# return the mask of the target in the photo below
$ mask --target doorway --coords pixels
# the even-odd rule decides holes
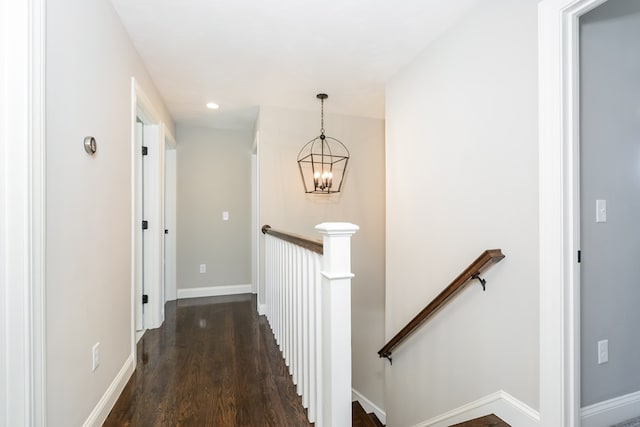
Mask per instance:
[[[579,82],[580,102],[580,228],[579,237],[581,258],[579,279],[580,309],[580,396],[582,425],[586,427],[615,424],[640,415],[640,349],[636,324],[640,324],[640,311],[637,306],[640,296],[637,280],[640,275],[640,239],[635,221],[640,215],[640,106],[640,56],[636,53],[640,40],[640,3],[636,0],[611,0],[580,16]]]
[[[164,241],[165,231],[165,134],[168,134],[152,104],[133,78],[132,81],[132,150],[131,154],[132,186],[132,220],[131,225],[132,247],[131,319],[132,335],[131,339],[132,353],[135,354],[137,341],[145,330],[160,327],[164,319],[164,307],[165,293],[164,282],[165,246]]]
[[[580,266],[577,258],[580,242],[579,203],[579,74],[579,18],[607,1],[605,0],[543,0],[539,5],[539,192],[540,302],[540,405],[541,425],[562,425],[568,427],[587,425],[582,422],[580,395]],[[594,214],[594,207],[586,209]]]

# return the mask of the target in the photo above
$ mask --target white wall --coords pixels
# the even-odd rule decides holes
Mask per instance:
[[[186,289],[219,287],[224,286],[249,285],[251,281],[251,150],[253,140],[252,131],[219,130],[207,128],[177,125],[177,138],[180,142],[177,148],[178,169],[177,260],[178,296],[184,295]],[[200,273],[199,264],[206,264],[206,273]],[[223,221],[223,211],[229,212],[229,221]]]
[[[46,280],[47,296],[47,373],[48,425],[53,427],[83,424],[131,354],[131,118],[131,77],[134,76],[173,133],[173,123],[109,1],[105,0],[48,0],[47,5],[47,73],[46,77],[47,145],[47,266]],[[88,156],[83,149],[83,137],[93,135],[98,145],[95,157]],[[100,366],[94,373],[91,369],[91,346],[100,341]]]
[[[538,408],[538,243],[537,228],[537,0],[487,0],[462,18],[390,81],[386,91],[387,238],[385,334],[389,339],[479,255],[484,249],[501,248],[507,257],[486,273],[487,292],[475,282],[394,352],[393,365],[386,368],[386,401],[389,427],[413,425],[502,389],[533,408]]]
[[[339,139],[348,147],[351,157],[342,192],[333,196],[305,194],[297,163],[297,155],[302,146],[320,133],[320,111],[311,112],[261,106],[258,126],[259,136],[259,166],[260,198],[259,217],[260,225],[269,224],[274,228],[317,239],[321,238],[313,226],[326,221],[343,221],[357,224],[361,229],[352,237],[352,267],[355,277],[352,282],[352,386],[379,407],[384,408],[383,384],[384,362],[378,358],[377,351],[384,343],[384,173],[384,124],[382,120],[330,114],[325,114],[326,135]],[[330,111],[331,95],[325,106],[325,111]]]

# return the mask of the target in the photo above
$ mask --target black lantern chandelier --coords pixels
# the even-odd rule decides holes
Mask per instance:
[[[325,194],[337,193],[341,191],[344,176],[346,172],[349,159],[349,152],[344,144],[336,139],[325,135],[324,122],[324,100],[328,98],[328,94],[317,94],[317,98],[321,100],[321,124],[320,135],[313,139],[303,146],[298,155],[298,163],[304,187],[306,193]]]

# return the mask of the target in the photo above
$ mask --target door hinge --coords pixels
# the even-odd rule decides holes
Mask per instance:
[[[144,304],[148,303],[148,296],[149,295],[145,294],[143,295],[142,296],[142,303]]]
[[[148,155],[148,147],[146,146],[142,146],[142,155],[144,156]]]
[[[147,220],[143,220],[142,223],[142,229],[144,230],[148,229],[148,222]]]
[[[580,263],[581,263],[581,252],[579,249],[577,252],[577,262]]]

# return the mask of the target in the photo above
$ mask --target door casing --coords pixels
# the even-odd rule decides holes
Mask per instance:
[[[538,8],[539,96],[539,222],[540,338],[540,425],[575,427],[580,426],[580,316],[579,267],[576,256],[579,244],[579,17],[607,1],[607,0],[542,0]]]
[[[148,302],[145,306],[143,323],[145,329],[159,328],[164,320],[164,183],[165,166],[164,162],[165,128],[158,113],[134,78],[131,82],[132,105],[131,110],[131,177],[132,210],[131,233],[132,256],[131,287],[131,317],[132,321],[131,350],[134,355],[136,351],[136,294],[144,262],[145,280],[145,292],[148,296]],[[136,124],[138,117],[144,124],[144,144],[149,148],[145,161],[145,187],[145,219],[141,214],[141,173],[140,168],[142,152],[136,141]],[[144,261],[141,255],[142,246],[140,229],[143,219],[148,221],[149,227],[145,232],[145,254]]]

